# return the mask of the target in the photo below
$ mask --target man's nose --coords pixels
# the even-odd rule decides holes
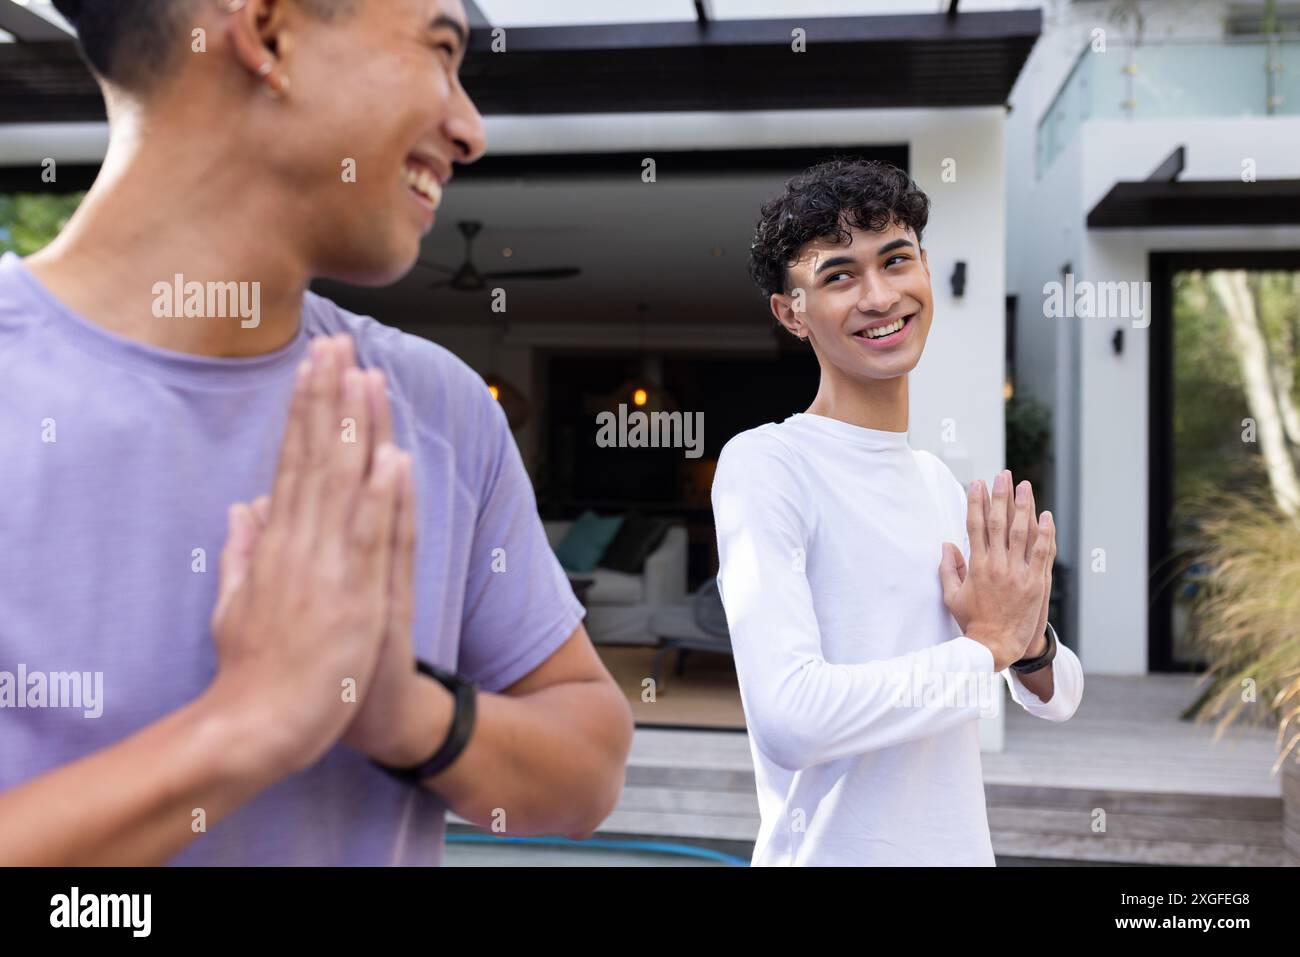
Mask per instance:
[[[898,291],[888,282],[881,280],[873,280],[869,279],[858,305],[859,310],[866,313],[875,313],[888,314],[898,302],[900,298]]]
[[[446,121],[446,132],[455,147],[454,161],[465,165],[474,162],[484,154],[486,147],[486,133],[482,118],[469,96],[458,83],[458,94],[452,110]]]

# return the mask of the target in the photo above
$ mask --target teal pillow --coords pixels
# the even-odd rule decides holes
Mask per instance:
[[[623,521],[623,516],[600,517],[594,511],[588,510],[579,516],[555,550],[556,555],[565,570],[576,572],[589,572],[594,570],[605,550],[616,535]]]

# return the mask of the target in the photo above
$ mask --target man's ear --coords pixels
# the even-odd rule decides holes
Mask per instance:
[[[920,259],[924,268],[927,273],[927,277],[929,277],[930,273],[928,262],[927,252],[925,248],[921,247],[920,250]]]
[[[797,338],[804,338],[806,334],[802,314],[795,309],[795,302],[802,302],[802,290],[795,290],[795,296],[788,295],[783,293],[772,293],[769,302],[772,313],[779,323],[789,332]]]
[[[286,11],[284,0],[225,0],[223,13],[227,18],[226,27],[235,61],[257,81],[268,87],[268,93],[281,94],[288,89],[288,78],[284,75],[279,46],[278,35],[283,25]]]

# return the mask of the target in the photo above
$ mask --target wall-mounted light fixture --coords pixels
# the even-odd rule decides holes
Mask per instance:
[[[966,261],[957,261],[950,279],[953,298],[960,298],[964,295],[964,291],[966,282]]]

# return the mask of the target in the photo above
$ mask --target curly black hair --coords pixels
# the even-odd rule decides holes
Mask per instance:
[[[179,51],[188,46],[176,43],[176,38],[193,15],[196,0],[52,0],[54,6],[76,30],[83,57],[96,74],[126,89],[141,89],[165,73]],[[299,4],[315,15],[327,18],[339,12],[350,12],[355,0],[298,0]]]
[[[851,241],[850,228],[879,231],[895,223],[913,230],[919,242],[928,220],[930,200],[906,172],[889,163],[838,157],[815,166],[787,181],[784,194],[763,203],[750,250],[749,270],[764,299],[787,290],[787,269],[796,262],[799,249],[807,242],[822,238],[845,244]]]

